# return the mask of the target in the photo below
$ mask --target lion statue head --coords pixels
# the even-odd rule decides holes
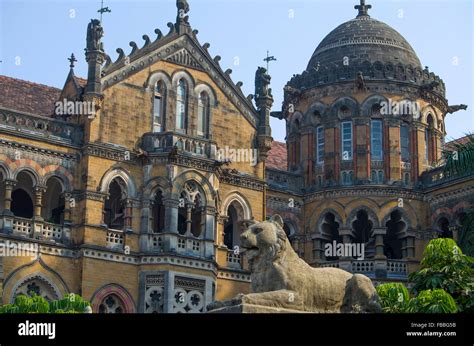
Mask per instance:
[[[289,250],[293,251],[286,234],[283,229],[283,220],[279,215],[275,215],[268,220],[263,222],[249,221],[244,221],[243,224],[245,231],[241,234],[240,241],[240,247],[241,251],[246,257],[248,261],[250,272],[261,271],[273,262],[281,260],[283,255]]]

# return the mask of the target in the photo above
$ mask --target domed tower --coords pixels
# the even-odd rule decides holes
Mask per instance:
[[[324,38],[311,57],[306,70],[292,78],[284,88],[284,99],[282,112],[273,115],[286,119],[287,131],[288,179],[302,178],[301,182],[290,187],[305,199],[300,223],[299,250],[310,264],[318,266],[337,266],[351,271],[366,273],[378,278],[405,278],[415,267],[431,234],[429,220],[430,210],[425,198],[421,174],[440,160],[445,133],[444,117],[461,106],[449,107],[445,95],[445,85],[439,77],[422,66],[413,48],[396,30],[370,16],[368,10],[372,7],[361,0],[356,18],[341,24]],[[356,256],[326,253],[329,245],[338,243],[364,245],[363,256]]]
[[[386,184],[413,187],[417,182],[421,173],[440,159],[442,143],[445,134],[444,117],[448,110],[444,83],[439,77],[422,66],[412,47],[398,32],[386,24],[372,18],[368,13],[371,6],[362,1],[360,5],[354,7],[359,11],[357,17],[342,24],[327,35],[316,49],[310,60],[307,68],[302,74],[293,76],[285,88],[283,115],[287,118],[288,169],[304,176],[306,188],[310,190],[338,185]]]

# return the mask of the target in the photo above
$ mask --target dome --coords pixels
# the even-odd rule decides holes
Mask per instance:
[[[316,49],[308,65],[307,70],[323,68],[332,68],[354,63],[361,64],[366,61],[373,63],[377,61],[384,63],[410,65],[414,68],[422,68],[421,64],[415,52],[408,42],[395,30],[388,25],[372,18],[367,14],[367,10],[371,7],[361,0],[361,5],[356,7],[359,11],[359,15],[354,19],[340,25],[325,37]]]

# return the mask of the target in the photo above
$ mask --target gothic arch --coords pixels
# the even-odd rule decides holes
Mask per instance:
[[[186,182],[190,181],[194,181],[203,191],[205,195],[206,201],[206,206],[215,206],[216,193],[214,189],[208,179],[196,170],[189,170],[182,173],[173,180],[172,187],[171,198],[178,200],[180,197],[180,195],[184,188]]]
[[[438,113],[435,108],[431,105],[428,105],[421,109],[421,122],[426,125],[428,124],[428,115],[431,114],[433,119],[433,121],[434,129],[438,129],[438,121],[439,121],[438,117]]]
[[[384,209],[382,214],[380,215],[385,215],[382,221],[381,226],[381,227],[385,227],[386,223],[391,219],[391,214],[395,211],[399,211],[402,217],[402,219],[406,224],[406,230],[415,228],[415,224],[413,223],[413,219],[411,218],[409,214],[406,210],[406,208],[400,208],[397,206],[389,209]]]
[[[120,285],[115,283],[110,283],[112,284],[107,284],[101,287],[94,292],[91,298],[91,304],[93,313],[98,313],[100,305],[108,296],[115,296],[119,298],[123,304],[125,309],[124,313],[136,313],[135,305],[136,306],[131,295],[124,287]]]
[[[201,93],[201,92],[205,92],[208,94],[210,102],[211,107],[216,107],[218,103],[217,98],[217,96],[214,90],[208,84],[202,83],[197,84],[194,89],[194,93],[198,98]]]
[[[335,216],[335,220],[338,224],[339,222],[339,227],[343,227],[343,221],[340,215],[335,209],[331,208],[330,208],[323,209],[325,210],[318,215],[320,215],[316,224],[316,234],[321,236],[323,235],[322,226],[325,221],[326,216],[329,212]]]
[[[309,220],[310,227],[316,227],[313,225],[317,225],[317,221],[316,217],[321,214],[316,211],[323,209],[326,213],[326,211],[330,211],[338,215],[341,221],[341,225],[343,225],[344,217],[347,215],[345,211],[345,206],[339,202],[332,200],[328,202],[324,200],[313,206],[310,212],[311,216]]]
[[[374,228],[378,228],[380,224],[378,217],[374,211],[369,207],[364,205],[359,205],[350,211],[346,220],[345,226],[351,229],[352,229],[352,224],[357,218],[357,213],[361,211],[365,211],[367,213],[369,220],[373,222],[372,223]]]
[[[310,125],[314,126],[321,125],[321,121],[322,119],[325,115],[327,109],[326,105],[320,102],[316,102],[311,105],[307,111],[304,116],[304,122],[303,120],[304,125]],[[319,114],[319,119],[315,119],[318,117],[314,114]]]
[[[291,116],[289,124],[290,133],[298,133],[303,125],[303,123],[304,117],[302,113],[298,111],[294,111],[296,112]]]
[[[172,78],[172,90],[176,90],[178,83],[181,79],[185,80],[187,84],[188,97],[194,97],[195,82],[193,76],[190,74],[185,70],[178,70],[173,73]]]
[[[221,213],[221,215],[226,215],[229,207],[233,202],[237,202],[242,208],[244,214],[243,216],[244,220],[248,220],[252,219],[252,212],[250,203],[248,201],[245,196],[244,196],[240,193],[236,191],[232,191],[234,192],[229,193],[222,204]]]
[[[351,118],[359,115],[359,105],[356,99],[353,98],[348,96],[344,96],[339,98],[331,104],[330,109],[330,114],[341,119],[339,115],[339,111],[342,107],[346,107],[351,111],[350,116]]]
[[[124,181],[127,188],[127,192],[128,198],[137,198],[137,188],[135,183],[131,175],[122,168],[112,168],[107,171],[103,176],[100,182],[99,187],[100,192],[105,193],[103,194],[108,194],[108,189],[110,184],[114,179],[119,177]]]
[[[383,228],[390,217],[390,215],[395,209],[399,209],[406,220],[407,224],[409,228],[415,228],[419,223],[418,217],[414,209],[411,204],[404,199],[403,202],[403,208],[398,207],[399,202],[398,199],[389,201],[388,201],[381,205],[379,213],[381,215],[385,215],[385,216],[381,224]]]
[[[377,104],[384,102],[388,104],[389,100],[385,97],[381,95],[375,94],[377,95],[372,95],[366,98],[362,103],[360,108],[361,110],[361,115],[370,117],[372,114],[372,107]]]
[[[8,180],[12,178],[11,170],[5,162],[0,161],[0,172],[2,173],[3,179],[4,180]],[[0,158],[1,160],[1,156]]]
[[[156,84],[160,81],[162,81],[165,85],[168,91],[169,90],[170,90],[172,86],[171,77],[164,71],[159,70],[161,71],[156,71],[151,73],[145,83],[145,87],[146,87],[148,91],[153,90],[154,90]]]
[[[63,186],[63,191],[72,191],[74,186],[73,181],[73,177],[71,173],[65,168],[60,166],[52,165],[44,168],[45,173],[41,180],[41,185],[46,185],[49,178],[54,177],[58,178],[61,182]]]
[[[19,174],[21,173],[25,173],[29,175],[31,179],[33,184],[32,186],[34,187],[40,184],[41,182],[41,178],[39,173],[33,167],[29,166],[23,166],[13,172],[12,176],[14,180],[17,180]]]
[[[150,179],[147,183],[144,189],[143,194],[144,198],[147,199],[148,197],[150,200],[159,188],[162,191],[164,195],[168,195],[171,194],[172,185],[170,184],[169,180],[163,177],[157,177]]]

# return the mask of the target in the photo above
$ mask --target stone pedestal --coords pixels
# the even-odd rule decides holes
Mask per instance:
[[[213,310],[207,313],[216,314],[275,314],[282,313],[284,314],[307,313],[307,312],[299,310],[295,310],[280,308],[269,307],[265,306],[249,304],[241,304],[233,306],[229,306]]]

